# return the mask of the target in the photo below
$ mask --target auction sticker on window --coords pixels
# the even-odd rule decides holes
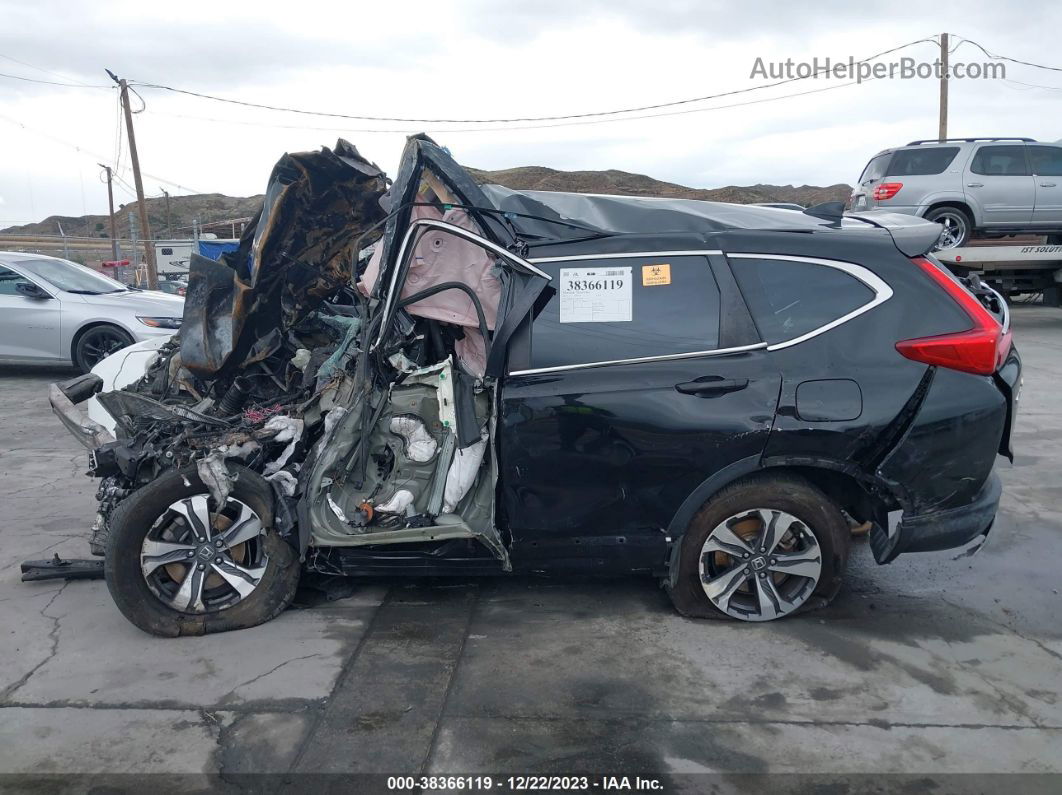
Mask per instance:
[[[632,267],[611,268],[561,268],[560,273],[560,323],[597,322],[623,322],[632,320]]]

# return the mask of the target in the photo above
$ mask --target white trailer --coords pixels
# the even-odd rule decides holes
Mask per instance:
[[[154,245],[157,271],[160,276],[171,276],[175,274],[186,275],[188,271],[188,265],[192,252],[197,250],[197,242],[192,239],[173,239],[169,240],[157,240]]]
[[[218,243],[238,243],[238,240],[219,239],[216,234],[208,233],[200,234],[198,239],[189,238],[183,239],[157,240],[155,244],[155,254],[158,274],[163,277],[174,278],[187,275],[189,268],[189,263],[192,253],[200,251],[198,240],[207,241]]]
[[[993,246],[973,246],[937,251],[934,255],[952,269],[963,274],[974,272],[984,281],[1005,296],[1043,292],[1043,304],[1056,307],[1062,304],[1062,244],[1031,244],[1027,245]]]

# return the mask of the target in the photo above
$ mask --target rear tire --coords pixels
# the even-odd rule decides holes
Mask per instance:
[[[972,236],[973,228],[973,220],[967,212],[957,207],[947,206],[934,209],[926,214],[925,220],[938,223],[945,227],[938,245],[935,250],[942,250],[958,248],[966,245]]]
[[[208,492],[194,468],[169,471],[125,499],[112,514],[106,550],[105,577],[111,595],[123,616],[143,631],[160,636],[200,635],[250,627],[269,621],[285,609],[294,597],[301,569],[296,551],[270,527],[274,497],[270,484],[251,470],[234,466],[229,469],[236,477],[230,497],[231,504],[260,517],[261,533],[248,541],[257,545],[259,561],[264,568],[253,587],[236,582],[250,592],[243,596],[233,587],[229,605],[180,610],[161,597],[155,577],[169,578],[172,571],[174,587],[193,572],[199,559],[193,555],[204,545],[192,542],[193,553],[159,566],[150,575],[145,572],[144,553],[151,543],[158,550],[184,546],[151,539],[168,520],[183,528],[195,523],[174,516],[173,505],[207,496]],[[224,594],[228,587],[208,556],[202,557],[206,571],[198,586],[207,602],[211,587],[209,577],[216,583],[212,591]],[[222,537],[225,531],[212,528],[206,538],[212,542]],[[214,508],[212,497],[199,504]],[[226,556],[222,569],[234,561]],[[215,604],[226,605],[223,597]],[[237,527],[235,520],[227,528]]]
[[[73,362],[81,372],[87,373],[100,361],[113,353],[134,343],[132,336],[122,328],[108,324],[104,324],[92,327],[80,334],[74,347]]]
[[[685,616],[707,618],[734,618],[750,621],[771,620],[829,604],[840,588],[850,545],[849,527],[840,511],[825,494],[804,479],[786,475],[768,475],[740,481],[721,490],[694,517],[681,541],[676,582],[667,589],[676,609]],[[759,546],[769,522],[754,523],[758,510],[777,519],[773,551],[769,536],[765,547]],[[728,577],[738,585],[729,595],[709,597]],[[784,573],[799,560],[809,576]],[[728,527],[748,548],[728,543]],[[818,570],[811,561],[818,559]]]

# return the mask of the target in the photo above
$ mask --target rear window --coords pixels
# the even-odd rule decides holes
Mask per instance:
[[[878,180],[885,176],[886,171],[889,161],[892,156],[892,152],[879,155],[871,159],[865,168],[859,179],[860,185],[873,180]]]
[[[1062,147],[1050,146],[1029,146],[1028,151],[1033,174],[1041,176],[1062,176]]]
[[[1026,161],[1024,145],[999,145],[997,146],[983,146],[979,149],[970,166],[970,171],[976,174],[998,176],[1025,176],[1029,174]]]
[[[875,297],[874,291],[853,276],[835,267],[798,261],[764,259],[748,259],[732,257],[730,261],[736,279],[763,340],[771,345],[792,340],[834,321],[872,301]]]
[[[895,153],[888,169],[888,176],[908,176],[941,174],[949,167],[959,150],[959,147],[931,147],[902,150]]]
[[[532,369],[615,361],[707,351],[717,348],[720,310],[719,292],[706,256],[669,256],[664,254],[650,257],[603,259],[537,264],[554,278],[536,304],[532,325],[530,363]]]

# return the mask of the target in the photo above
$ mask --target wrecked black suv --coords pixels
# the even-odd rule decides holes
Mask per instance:
[[[882,564],[902,553],[978,544],[991,526],[1001,492],[994,457],[1008,454],[1020,369],[1003,303],[986,288],[967,289],[928,256],[940,226],[883,213],[841,216],[839,206],[801,212],[691,201],[519,191],[477,182],[440,147],[422,135],[409,140],[393,183],[346,142],[320,152],[285,155],[272,172],[261,213],[222,262],[193,258],[182,330],[129,387],[112,389],[92,374],[51,388],[52,407],[91,450],[92,474],[100,480],[93,546],[105,555],[106,580],[118,607],[137,627],[161,635],[201,634],[250,626],[271,619],[290,603],[302,571],[330,575],[476,575],[512,572],[642,572],[658,576],[683,614],[765,621],[828,602],[840,585],[853,525],[870,522],[872,554]],[[73,405],[93,395],[113,419],[113,431]]]

